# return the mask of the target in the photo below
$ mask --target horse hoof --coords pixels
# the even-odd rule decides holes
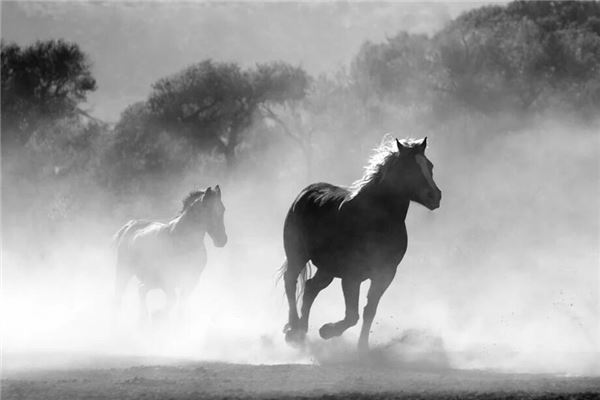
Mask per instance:
[[[285,333],[285,338],[286,342],[290,344],[295,345],[303,344],[306,336],[306,332],[303,331],[298,329],[288,329]]]
[[[324,324],[319,330],[320,337],[326,340],[334,337],[339,335],[335,326],[335,324],[331,323],[326,323],[328,324]]]

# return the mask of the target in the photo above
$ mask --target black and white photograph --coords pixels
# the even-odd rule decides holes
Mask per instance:
[[[1,1],[0,171],[1,175],[0,392],[1,400],[140,399],[190,400],[195,399],[600,399],[600,1],[415,1],[89,0]]]

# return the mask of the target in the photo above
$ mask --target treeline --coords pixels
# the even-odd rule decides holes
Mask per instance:
[[[237,64],[208,60],[201,61],[154,82],[149,98],[127,107],[114,127],[92,117],[82,108],[88,94],[97,88],[89,58],[77,44],[58,40],[42,41],[25,47],[2,42],[1,101],[3,184],[15,185],[11,195],[5,195],[3,209],[43,209],[42,218],[55,214],[67,219],[74,207],[87,202],[85,196],[122,196],[147,194],[156,189],[156,182],[169,182],[168,177],[193,171],[225,180],[235,174],[255,174],[263,178],[289,176],[308,181],[316,167],[327,165],[327,175],[344,177],[345,159],[351,159],[373,145],[385,131],[397,131],[410,126],[423,130],[442,129],[459,116],[470,115],[489,120],[505,114],[516,120],[556,110],[582,120],[595,117],[600,107],[600,4],[596,2],[514,2],[504,6],[488,6],[465,12],[432,37],[402,32],[379,43],[364,42],[349,66],[330,74],[314,77],[299,67],[280,61],[243,68]],[[40,193],[42,187],[53,187],[51,192]],[[486,131],[476,133],[485,138]]]

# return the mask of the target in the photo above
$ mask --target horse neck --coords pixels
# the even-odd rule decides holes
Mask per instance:
[[[201,239],[203,239],[206,233],[206,225],[202,219],[198,220],[193,218],[193,214],[186,210],[180,215],[174,218],[170,223],[171,227],[171,231],[174,236],[198,237]]]
[[[360,190],[349,203],[350,207],[355,211],[360,212],[362,211],[368,214],[376,216],[383,214],[387,217],[392,217],[396,220],[404,221],[408,211],[410,200],[408,195],[401,190],[397,190],[393,191],[388,189],[384,185],[376,183],[371,183]],[[380,210],[381,212],[374,212],[374,210]]]

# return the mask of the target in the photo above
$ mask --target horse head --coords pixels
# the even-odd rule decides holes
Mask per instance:
[[[214,189],[208,188],[205,193],[202,199],[202,204],[205,211],[205,217],[207,232],[212,239],[215,246],[218,247],[224,247],[228,240],[224,224],[224,216],[225,208],[221,200],[221,191],[218,184]]]
[[[403,141],[396,139],[397,155],[396,163],[394,168],[388,172],[386,179],[396,187],[401,188],[402,192],[408,196],[410,200],[418,203],[426,207],[431,210],[437,209],[440,205],[442,193],[436,184],[433,178],[433,164],[425,155],[425,151],[427,144],[427,137],[421,140]]]

